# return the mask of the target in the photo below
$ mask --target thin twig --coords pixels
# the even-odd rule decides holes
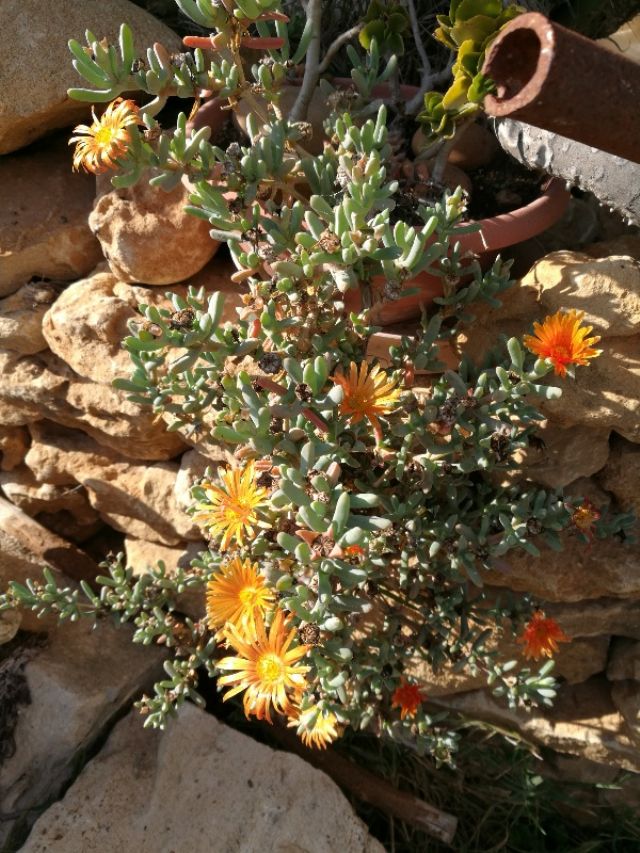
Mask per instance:
[[[335,39],[328,48],[322,61],[319,66],[318,71],[320,75],[327,71],[331,62],[338,51],[348,42],[357,35],[364,28],[364,23],[360,22],[337,37]]]
[[[429,59],[420,34],[420,29],[416,10],[414,0],[404,0],[410,20],[413,37],[417,52],[420,58],[423,84],[427,74],[430,78],[431,72],[431,63]]]
[[[283,727],[276,725],[268,729],[269,733],[286,749],[299,755],[314,766],[323,771],[339,785],[350,792],[359,799],[406,823],[419,828],[426,833],[446,844],[451,844],[457,828],[457,818],[429,804],[410,793],[397,789],[386,780],[337,753],[330,747],[324,751],[310,749],[304,746],[296,735]]]

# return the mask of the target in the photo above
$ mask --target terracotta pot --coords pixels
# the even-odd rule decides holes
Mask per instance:
[[[492,264],[500,250],[515,245],[539,234],[555,223],[563,214],[571,197],[562,180],[555,178],[549,180],[540,196],[529,204],[513,211],[479,221],[480,231],[460,234],[458,240],[462,252],[476,255],[482,268],[486,269]],[[406,288],[418,289],[419,293],[392,301],[378,302],[375,297],[380,295],[385,283],[382,277],[374,279],[371,295],[374,303],[371,318],[376,324],[386,326],[418,317],[423,306],[428,306],[435,297],[442,295],[443,291],[440,277],[423,270],[416,278],[406,281]],[[350,291],[347,295],[347,308],[352,311],[362,310],[367,294],[362,291]]]

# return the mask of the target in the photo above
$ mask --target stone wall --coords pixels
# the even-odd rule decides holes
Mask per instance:
[[[0,163],[0,183],[8,201],[0,211],[0,490],[14,510],[12,526],[0,528],[0,584],[38,574],[44,562],[74,578],[109,552],[122,549],[139,572],[161,559],[170,567],[186,563],[205,545],[187,513],[190,487],[208,465],[227,458],[225,450],[202,443],[194,434],[167,432],[166,423],[110,387],[113,379],[128,372],[129,358],[119,345],[139,303],[166,304],[165,289],[182,292],[190,285],[228,292],[225,319],[233,319],[241,298],[227,254],[209,239],[206,224],[184,214],[185,191],[180,187],[167,195],[146,185],[115,192],[102,182],[96,195],[93,177],[71,174],[66,132],[5,156]],[[562,399],[545,404],[544,447],[524,452],[510,474],[620,509],[640,509],[640,237],[629,236],[540,256],[555,237],[527,249],[540,259],[506,296],[500,310],[483,308],[460,344],[473,357],[495,344],[495,331],[521,335],[537,319],[560,308],[579,308],[602,338],[603,355],[564,387]],[[573,760],[555,767],[611,781],[620,769],[640,773],[640,561],[637,546],[615,541],[585,546],[566,535],[565,551],[536,560],[521,555],[487,577],[489,586],[531,592],[574,640],[559,656],[560,698],[553,710],[525,715],[507,711],[483,689],[481,679],[419,671],[434,704],[510,729]],[[10,695],[16,711],[8,717],[16,750],[2,765],[2,811],[16,815],[14,823],[32,822],[48,799],[55,798],[74,774],[74,763],[157,670],[162,661],[154,651],[130,648],[128,636],[103,627],[98,635],[76,626],[55,630],[51,623],[9,613],[0,620],[0,642],[9,643],[0,663],[0,692]],[[0,114],[0,146],[12,151],[48,129],[67,125],[72,118],[58,106],[72,80],[53,78],[41,118]],[[119,726],[100,761],[129,775],[130,749],[142,749],[143,736],[127,721]],[[201,727],[203,737],[219,738],[215,725],[193,709],[153,749],[170,755],[181,732]],[[586,215],[579,202],[554,234],[570,246],[582,241],[571,234],[571,219]],[[116,795],[99,782],[100,770],[90,768],[83,776],[105,800]],[[353,824],[353,850],[376,849],[357,822]],[[140,25],[151,40],[168,34],[147,15]],[[82,849],[77,827],[65,827],[71,840],[64,850]],[[127,18],[126,0],[109,6],[116,20]],[[597,221],[587,230],[591,238],[612,231]],[[37,831],[28,849],[45,849],[44,832]],[[193,615],[202,615],[201,601],[186,601],[185,608]],[[75,785],[64,800],[71,809],[80,795]],[[128,839],[137,846],[144,833],[139,826]],[[30,783],[26,768],[38,766],[38,779]],[[22,35],[4,33],[10,48]],[[76,4],[58,1],[71,17]],[[49,56],[50,71],[63,62]],[[50,632],[34,642],[37,631]]]

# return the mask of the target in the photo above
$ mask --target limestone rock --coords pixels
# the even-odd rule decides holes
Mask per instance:
[[[73,778],[74,764],[101,735],[105,728],[134,697],[161,674],[161,654],[158,648],[132,645],[129,626],[117,629],[110,622],[102,622],[96,630],[88,622],[63,625],[50,635],[46,647],[30,650],[21,672],[31,703],[20,706],[16,726],[11,735],[16,745],[15,753],[0,767],[0,809],[3,814],[33,810],[29,816],[33,820],[40,808],[59,796],[65,785]],[[4,845],[11,822],[3,822],[0,826],[0,844]]]
[[[0,297],[13,293],[35,276],[59,280],[71,280],[90,271],[101,257],[100,245],[90,231],[87,221],[95,193],[95,181],[92,176],[72,173],[66,137],[47,141],[33,149],[0,158],[0,182],[4,200],[0,212]],[[4,65],[13,75],[30,66],[30,62],[21,62],[13,68],[8,60]],[[0,140],[2,133],[2,112],[8,87],[6,83],[0,86],[3,96],[0,106]],[[7,0],[0,11],[0,19],[6,15],[9,6],[21,6],[11,0]],[[25,22],[29,21],[29,12],[21,10],[14,15]],[[40,90],[39,86],[27,99],[28,104]],[[34,56],[32,43],[28,50],[30,56]],[[0,338],[8,333],[0,327]],[[5,43],[6,50],[14,47]]]
[[[103,749],[86,767],[64,797],[39,818],[22,850],[26,853],[91,853],[109,848],[150,853],[188,850],[194,853],[209,853],[213,850],[246,853],[259,850],[287,853],[382,853],[382,845],[372,839],[343,794],[329,778],[294,755],[273,750],[232,729],[187,702],[162,734],[143,729],[139,717],[132,713],[117,725]]]
[[[8,426],[0,426],[0,452],[1,456],[0,465],[0,470],[5,471],[10,471],[22,462],[29,446],[29,433],[24,427],[18,426],[14,427]]]
[[[598,429],[611,428],[631,441],[640,442],[640,337],[629,337],[607,338],[601,343],[602,355],[592,361],[589,367],[576,370],[576,380],[562,382],[563,395],[557,400],[544,401],[541,407],[545,414],[559,424],[565,426],[579,424]]]
[[[618,634],[624,637],[640,639],[640,599],[627,599],[602,598],[593,600],[587,600],[571,603],[553,603],[545,602],[543,606],[546,613],[556,619],[570,637],[596,637],[604,635]]]
[[[24,581],[25,577],[41,576],[43,566],[48,566],[77,580],[85,579],[93,580],[98,573],[98,566],[88,555],[74,545],[55,535],[29,516],[19,508],[0,496],[0,589],[4,589],[10,580]]]
[[[0,300],[0,347],[24,354],[33,354],[46,349],[47,343],[42,332],[42,322],[49,305],[58,296],[58,290],[50,284],[34,282],[22,286],[14,293]]]
[[[587,639],[573,638],[571,643],[562,645],[555,658],[554,676],[562,678],[570,684],[580,683],[605,670],[609,640],[608,636]],[[460,672],[455,672],[452,667],[446,667],[436,674],[426,662],[416,660],[409,663],[406,672],[418,681],[428,697],[435,697],[456,694],[486,687],[487,683],[486,675],[480,671],[474,676],[468,672],[468,668]],[[522,646],[516,644],[515,639],[508,638],[497,643],[498,660],[503,661],[515,659],[522,661]]]
[[[99,572],[98,566],[88,555],[71,543],[47,529],[0,496],[0,592],[6,590],[10,581],[16,581],[23,584],[28,579],[41,579],[43,567],[47,566],[61,585],[68,586],[71,578],[80,579],[93,579]],[[22,611],[22,627],[28,631],[42,631],[54,626],[57,621],[56,617],[38,618],[33,611]]]
[[[605,258],[614,255],[618,256],[622,255],[630,257],[640,262],[640,237],[637,226],[635,233],[619,235],[612,239],[604,240],[590,245],[583,250],[592,257],[597,258]]]
[[[610,681],[620,681],[629,679],[640,681],[640,642],[635,641],[628,638],[618,637],[613,641],[607,669],[607,676]]]
[[[141,303],[171,309],[171,305],[162,290],[132,285],[118,280],[104,264],[89,276],[69,286],[47,313],[44,320],[43,332],[50,349],[71,367],[79,376],[106,384],[119,377],[127,378],[134,368],[128,352],[122,348],[121,342],[130,332],[127,325],[130,320],[143,321],[137,309]],[[229,258],[223,257],[213,260],[206,270],[184,285],[174,288],[174,292],[185,294],[187,285],[204,286],[208,292],[221,291],[227,294],[221,322],[237,318],[234,308],[240,305],[240,293],[237,286],[229,280],[235,269]]]
[[[129,292],[118,297],[113,292],[119,281],[108,271],[101,268],[88,277],[70,285],[48,312],[44,320],[43,335],[51,350],[71,367],[78,375],[96,382],[108,384],[118,377],[126,377],[131,373],[132,365],[129,354],[122,348],[121,341],[130,333],[126,322],[139,316],[135,310],[137,304],[145,301],[146,292],[144,288],[126,286]]]
[[[505,587],[521,592],[528,592],[538,599],[555,602],[572,602],[605,597],[640,598],[640,577],[637,546],[626,545],[612,539],[594,540],[590,547],[565,533],[562,537],[564,548],[559,553],[543,547],[542,556],[537,558],[515,550],[508,552],[497,568],[485,572],[482,579],[491,585]]]
[[[596,478],[602,487],[613,494],[619,504],[624,510],[633,511],[636,515],[640,515],[640,492],[638,488],[640,481],[640,447],[636,445],[617,438],[612,444],[611,453],[607,464]]]
[[[184,539],[200,541],[202,537],[201,531],[177,504],[174,492],[178,466],[175,462],[164,462],[151,465],[136,465],[129,463],[121,463],[110,468],[81,474],[81,481],[87,490],[91,504],[112,527],[137,538],[147,539],[171,546],[177,544]]]
[[[81,526],[92,525],[99,517],[89,503],[84,489],[71,488],[38,482],[30,469],[24,464],[10,472],[0,472],[0,488],[8,499],[30,516],[35,516],[42,512],[53,513],[63,511],[68,512]]]
[[[137,539],[127,536],[124,542],[127,566],[132,568],[137,576],[155,567],[159,561],[163,561],[170,575],[178,568],[188,568],[193,560],[198,557],[199,553],[208,549],[205,541],[191,542],[184,542],[177,546],[171,547],[154,542]],[[177,609],[195,620],[203,618],[205,614],[205,594],[203,588],[186,592],[178,597]]]
[[[72,486],[77,484],[82,476],[88,471],[93,473],[125,461],[123,457],[111,448],[98,444],[83,432],[58,425],[47,420],[31,424],[29,428],[32,440],[25,462],[38,482],[59,486]]]
[[[152,464],[136,464],[124,458],[111,449],[100,446],[88,436],[72,430],[63,430],[47,424],[33,424],[32,429],[33,443],[24,461],[37,478],[59,486],[75,483],[82,484],[87,492],[91,505],[109,525],[136,538],[146,539],[168,545],[177,545],[182,539],[201,540],[201,532],[177,504],[174,489],[179,467],[175,462]]]
[[[433,703],[474,720],[483,720],[520,733],[523,737],[561,752],[581,756],[596,762],[611,764],[636,772],[640,771],[640,755],[636,744],[627,732],[624,719],[613,703],[608,682],[601,676],[596,676],[583,683],[562,688],[552,709],[542,710],[535,708],[529,713],[511,710],[486,692],[479,690],[453,696],[436,698]]]
[[[522,280],[519,286],[532,289],[537,294],[541,309],[550,314],[560,310],[574,309],[585,312],[584,323],[594,326],[594,332],[608,338],[640,334],[640,263],[634,258],[621,255],[593,258],[585,253],[561,251],[552,253],[540,260]]]
[[[622,715],[628,727],[628,730],[632,738],[640,743],[640,685],[637,681],[631,680],[624,680],[614,682],[611,688],[611,693],[614,704]]]
[[[589,429],[578,426],[572,427],[561,427],[547,420],[537,434],[545,442],[542,448],[530,447],[514,452],[512,459],[515,467],[504,472],[505,478],[509,480],[525,478],[551,489],[563,488],[578,479],[591,476],[602,469],[609,456],[609,429]]]
[[[130,188],[113,190],[98,197],[89,219],[89,225],[100,242],[113,274],[123,281],[155,285],[165,285],[183,281],[201,270],[217,251],[220,244],[210,238],[208,222],[187,213],[184,209],[188,201],[188,190],[180,184],[169,193],[144,181]]]
[[[152,46],[155,41],[161,41],[169,51],[182,49],[180,39],[169,29],[146,12],[126,0],[112,0],[107,4],[98,0],[85,0],[80,4],[72,0],[58,0],[42,15],[42,5],[36,0],[3,0],[0,11],[0,30],[3,34],[4,49],[0,87],[3,93],[0,109],[0,155],[22,147],[53,129],[67,127],[78,121],[86,121],[90,116],[89,104],[72,100],[67,95],[67,88],[87,86],[86,82],[74,71],[67,43],[73,37],[85,45],[84,30],[91,29],[99,40],[105,36],[111,41],[116,41],[121,22],[127,22],[133,29],[137,55],[144,56],[146,48]]]
[[[17,610],[5,610],[0,612],[0,645],[3,645],[13,640],[19,630],[22,620],[21,612]]]
[[[65,426],[81,429],[99,442],[130,458],[157,460],[167,459],[177,455],[184,446],[181,437],[167,431],[163,421],[158,420],[150,409],[127,401],[123,393],[106,385],[94,383],[77,376],[65,363],[52,353],[46,352],[31,356],[22,356],[0,349],[0,426],[19,426],[46,418]]]

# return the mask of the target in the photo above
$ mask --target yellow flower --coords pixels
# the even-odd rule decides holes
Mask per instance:
[[[288,726],[297,728],[300,737],[305,746],[323,749],[339,737],[338,722],[335,714],[329,711],[323,712],[316,704],[303,711],[296,709],[294,714],[290,718]]]
[[[137,106],[133,101],[116,98],[106,109],[99,120],[95,115],[95,111],[92,107],[93,122],[91,126],[82,124],[75,127],[73,132],[80,135],[71,137],[69,144],[77,143],[73,158],[73,168],[77,171],[80,167],[96,175],[118,167],[115,160],[126,155],[132,138],[128,129],[132,125],[143,123]]]
[[[586,366],[589,359],[599,356],[603,352],[592,347],[600,340],[600,336],[586,337],[592,330],[591,326],[579,327],[585,313],[572,310],[568,312],[557,311],[554,315],[547,316],[542,324],[534,323],[534,335],[525,335],[523,341],[526,347],[541,359],[548,359],[552,362],[556,374],[562,377],[566,376],[566,366],[570,364]]]
[[[238,545],[243,546],[245,534],[250,539],[254,534],[253,526],[258,520],[256,509],[265,503],[268,493],[265,488],[259,488],[255,481],[255,464],[251,461],[242,472],[238,468],[219,472],[224,488],[208,483],[203,483],[202,487],[207,495],[207,500],[196,504],[195,520],[207,528],[212,537],[222,537],[219,546],[220,550],[226,550],[233,539]]]
[[[228,623],[224,630],[224,636],[228,644],[234,648],[239,656],[223,658],[217,665],[222,670],[231,670],[230,674],[219,677],[219,685],[232,685],[224,695],[223,702],[245,690],[243,702],[246,717],[254,715],[271,723],[271,706],[277,712],[291,716],[295,707],[289,694],[298,695],[306,688],[305,676],[310,667],[301,665],[297,662],[308,653],[310,646],[300,645],[294,648],[290,646],[296,634],[296,628],[290,627],[291,616],[285,620],[283,612],[278,609],[267,634],[262,616],[258,612],[255,619],[256,637],[250,640],[244,637],[232,623]]]
[[[234,557],[230,562],[221,567],[220,571],[209,581],[207,587],[206,608],[208,623],[211,630],[221,635],[220,629],[228,622],[232,622],[246,637],[254,637],[256,630],[255,621],[257,613],[263,616],[273,605],[275,598],[274,593],[265,584],[264,577],[260,574],[257,564],[252,564],[248,558],[243,563],[239,557]]]
[[[401,391],[396,386],[396,381],[388,378],[386,373],[377,364],[369,370],[367,362],[361,362],[359,372],[357,365],[351,362],[348,377],[339,369],[332,378],[334,382],[342,387],[344,394],[340,407],[340,413],[348,417],[353,424],[357,423],[367,418],[376,430],[380,430],[378,416],[390,413],[396,405],[400,397]]]

